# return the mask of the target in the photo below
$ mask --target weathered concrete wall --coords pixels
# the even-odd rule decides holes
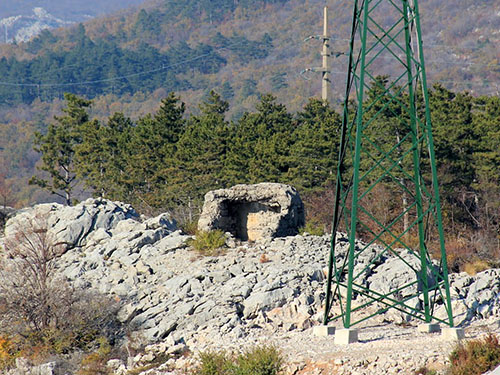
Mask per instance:
[[[206,194],[202,213],[198,223],[198,230],[212,230],[219,229],[232,234],[239,239],[253,241],[263,238],[279,237],[297,234],[299,228],[304,225],[304,209],[303,204],[297,191],[289,185],[274,183],[261,183],[254,185],[237,185],[231,188],[211,191]]]

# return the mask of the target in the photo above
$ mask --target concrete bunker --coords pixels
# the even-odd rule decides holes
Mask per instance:
[[[206,194],[202,213],[198,223],[198,230],[210,230],[219,229],[230,233],[237,238],[246,241],[255,241],[263,238],[287,236],[297,234],[299,227],[304,226],[304,211],[302,202],[296,190],[288,185],[272,183],[263,183],[254,185],[237,185],[229,189],[214,190]]]
[[[273,207],[259,202],[239,201],[231,201],[229,200],[222,203],[227,206],[225,210],[227,212],[230,225],[226,228],[219,228],[222,230],[229,232],[235,236],[235,237],[245,241],[254,241],[262,237],[263,228],[262,227],[269,215],[273,216],[281,212],[281,207]]]

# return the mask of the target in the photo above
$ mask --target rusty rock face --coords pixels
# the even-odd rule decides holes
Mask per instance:
[[[206,194],[203,209],[198,224],[198,229],[206,231],[218,229],[232,233],[235,237],[245,241],[254,241],[264,238],[282,237],[297,234],[299,228],[304,225],[304,206],[296,189],[288,185],[276,183],[261,183],[253,185],[240,184],[230,188],[211,191]]]

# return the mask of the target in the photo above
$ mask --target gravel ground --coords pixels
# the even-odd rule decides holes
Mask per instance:
[[[436,370],[438,375],[443,375],[449,363],[448,358],[457,342],[445,341],[439,333],[420,333],[415,326],[402,326],[390,324],[371,325],[368,323],[358,329],[359,343],[347,345],[334,345],[334,336],[320,337],[313,335],[312,328],[301,332],[293,331],[286,333],[271,333],[266,330],[257,328],[245,339],[245,343],[239,342],[221,342],[220,347],[229,350],[243,350],[259,344],[271,344],[280,348],[286,357],[286,375],[293,375],[377,375],[404,374],[412,375],[425,366],[430,370]],[[477,322],[465,328],[466,340],[479,337],[488,332],[500,333],[499,325],[497,319]],[[192,358],[196,357],[196,352]]]

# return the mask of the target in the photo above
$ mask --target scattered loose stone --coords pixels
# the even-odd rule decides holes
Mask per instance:
[[[234,239],[224,254],[216,257],[200,257],[185,244],[191,237],[180,232],[168,213],[143,221],[130,205],[99,199],[89,199],[72,208],[54,204],[44,204],[20,211],[6,223],[5,236],[9,236],[30,217],[46,214],[49,230],[66,248],[58,263],[58,272],[77,286],[92,288],[122,301],[119,319],[132,325],[151,346],[145,357],[129,359],[126,363],[115,360],[108,364],[115,374],[123,374],[142,363],[148,363],[162,353],[175,356],[190,350],[195,354],[188,360],[176,360],[155,369],[151,374],[174,374],[193,364],[199,351],[215,348],[239,351],[261,343],[278,345],[288,357],[287,374],[408,374],[425,365],[434,366],[440,375],[452,346],[435,334],[418,333],[416,327],[420,322],[388,313],[359,327],[359,342],[344,348],[335,345],[332,337],[315,337],[311,328],[320,324],[324,308],[325,272],[330,244],[329,236],[294,235],[285,237],[263,236],[254,242],[243,242]],[[500,306],[500,269],[492,269],[470,276],[464,273],[450,275],[451,292],[456,324],[467,327],[466,338],[480,333],[478,325],[489,325],[492,331],[499,330]],[[399,258],[378,257],[371,274],[363,281],[382,292],[403,285],[411,275],[409,268]],[[356,259],[355,267],[365,267],[383,250],[372,244],[371,250]],[[339,232],[336,252],[339,262],[347,249],[345,235]],[[436,314],[446,314],[445,308],[438,306]],[[404,322],[405,326],[395,325]]]

